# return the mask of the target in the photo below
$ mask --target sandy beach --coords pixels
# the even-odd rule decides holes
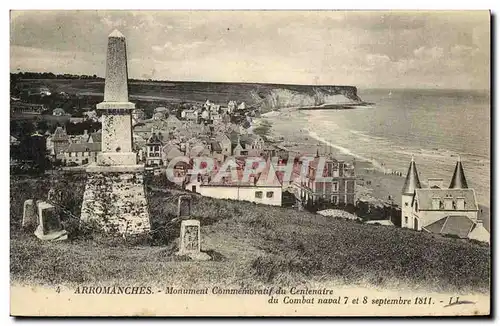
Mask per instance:
[[[340,160],[344,160],[350,162],[355,162],[356,172],[358,179],[357,194],[360,199],[378,203],[396,204],[401,207],[401,193],[406,175],[406,170],[402,169],[393,171],[384,167],[384,163],[376,159],[369,157],[364,157],[350,152],[348,148],[336,145],[335,143],[326,141],[319,136],[312,130],[299,126],[307,126],[307,121],[308,117],[306,113],[293,109],[285,109],[280,112],[272,112],[264,117],[255,120],[256,125],[265,120],[272,125],[270,136],[277,140],[282,140],[281,145],[289,150],[298,154],[310,154],[315,155],[318,151],[320,155],[330,155]],[[484,222],[486,228],[489,230],[490,211],[488,206],[484,205],[480,205],[481,212],[480,217]],[[352,143],[355,149],[356,144]]]

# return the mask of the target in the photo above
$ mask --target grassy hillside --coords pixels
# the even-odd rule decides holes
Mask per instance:
[[[474,242],[390,227],[366,225],[278,207],[271,207],[227,200],[220,200],[194,196],[192,215],[202,222],[202,247],[214,260],[206,262],[185,261],[175,255],[180,222],[172,222],[179,190],[148,191],[153,232],[148,242],[133,246],[121,240],[112,240],[76,231],[72,218],[62,216],[71,234],[70,241],[58,243],[42,243],[32,235],[20,231],[23,201],[47,188],[48,180],[11,180],[11,275],[14,280],[49,284],[98,283],[166,285],[218,283],[222,285],[297,284],[308,282],[326,282],[354,284],[371,284],[384,287],[405,286],[431,288],[438,290],[488,291],[490,274],[489,270],[490,248]],[[67,179],[63,188],[71,184],[72,194],[63,200],[76,214],[81,204],[84,178]]]

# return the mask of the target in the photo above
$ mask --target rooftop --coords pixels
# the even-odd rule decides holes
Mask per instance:
[[[465,211],[477,211],[478,207],[476,198],[475,193],[473,189],[450,189],[428,188],[426,189],[416,189],[415,192],[419,210],[433,210],[432,206],[432,202],[433,198],[438,198],[443,201],[446,198],[451,198],[452,200],[456,200],[459,198],[463,198],[465,202]]]

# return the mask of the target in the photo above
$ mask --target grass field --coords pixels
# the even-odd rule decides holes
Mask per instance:
[[[49,179],[11,179],[11,279],[23,283],[50,284],[102,284],[193,285],[210,283],[220,285],[302,284],[310,282],[328,282],[338,284],[367,284],[388,288],[395,287],[426,288],[436,290],[472,291],[488,292],[490,275],[490,248],[475,242],[391,227],[367,225],[278,207],[272,207],[228,200],[219,200],[198,196],[193,197],[192,216],[201,220],[202,230],[202,249],[212,256],[213,260],[206,262],[187,261],[175,255],[180,222],[171,223],[176,207],[179,190],[148,191],[153,233],[148,241],[133,245],[122,240],[104,238],[78,231],[74,219],[63,215],[64,222],[71,236],[67,242],[41,243],[33,234],[20,231],[23,200],[45,194],[49,186]],[[60,179],[56,183],[60,188],[73,190],[62,201],[77,216],[83,192],[84,176]]]

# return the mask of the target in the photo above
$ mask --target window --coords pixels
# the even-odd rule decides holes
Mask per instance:
[[[408,207],[408,202],[405,202],[405,206]]]
[[[406,226],[408,223],[408,218],[409,217],[405,216],[405,219],[404,222]]]
[[[335,206],[338,202],[338,197],[336,196],[332,196],[332,202]]]
[[[332,183],[333,191],[336,192],[338,191],[338,182],[334,182]]]
[[[269,198],[273,198],[274,194],[274,192],[270,191],[269,190],[266,194],[266,197]]]
[[[256,191],[255,193],[255,197],[258,198],[262,198],[263,194],[263,192],[261,191]]]

